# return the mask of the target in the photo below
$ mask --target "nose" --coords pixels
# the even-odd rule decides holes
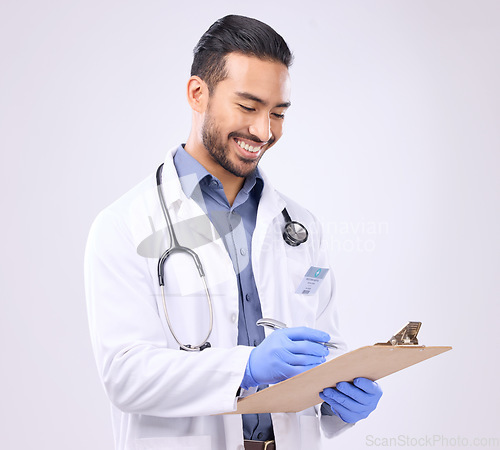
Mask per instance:
[[[268,114],[260,114],[254,118],[254,120],[249,128],[249,132],[259,138],[262,142],[266,142],[270,140],[272,136],[271,127],[271,122],[270,118]]]

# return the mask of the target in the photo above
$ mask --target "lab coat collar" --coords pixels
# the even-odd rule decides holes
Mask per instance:
[[[167,205],[173,204],[186,199],[187,198],[183,191],[174,163],[173,158],[178,148],[177,146],[168,151],[165,157],[162,174],[162,192]]]
[[[178,221],[185,220],[202,215],[204,212],[194,200],[188,198],[185,194],[182,188],[174,163],[173,158],[178,148],[178,145],[167,152],[164,163],[162,181],[162,191],[167,205],[174,207]],[[286,202],[274,188],[268,177],[262,169],[259,169],[260,176],[263,180],[263,187],[258,209],[256,227],[253,238],[253,247],[259,249],[262,245],[265,235],[265,231],[276,217],[280,215],[282,211],[286,206]],[[208,230],[198,230],[193,227],[193,231],[206,237],[209,238]],[[212,229],[213,236],[218,236],[214,229]]]
[[[163,194],[166,200],[167,205],[178,202],[183,202],[188,199],[183,191],[173,160],[173,158],[178,148],[178,145],[168,151],[165,158],[163,170]],[[263,181],[263,188],[259,205],[258,217],[267,222],[271,218],[278,216],[286,205],[285,201],[275,189],[267,176],[263,170],[259,168],[259,176]]]

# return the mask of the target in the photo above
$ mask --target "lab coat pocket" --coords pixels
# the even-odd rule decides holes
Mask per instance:
[[[187,436],[171,437],[151,438],[139,439],[135,441],[134,450],[208,450],[212,450],[211,441],[211,437],[207,435],[200,436]]]

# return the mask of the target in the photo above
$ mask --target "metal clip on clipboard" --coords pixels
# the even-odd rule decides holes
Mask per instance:
[[[385,343],[378,343],[374,345],[390,345],[394,346],[399,345],[412,345],[419,346],[418,342],[417,335],[420,329],[422,322],[409,322],[402,328],[396,333]]]

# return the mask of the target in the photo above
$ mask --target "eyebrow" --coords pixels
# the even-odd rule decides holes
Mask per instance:
[[[245,92],[236,92],[236,96],[249,100],[254,101],[267,107],[268,104],[269,103],[260,98],[255,96],[252,94]],[[285,102],[277,105],[275,105],[275,107],[280,108],[287,108],[291,106],[291,102]]]

